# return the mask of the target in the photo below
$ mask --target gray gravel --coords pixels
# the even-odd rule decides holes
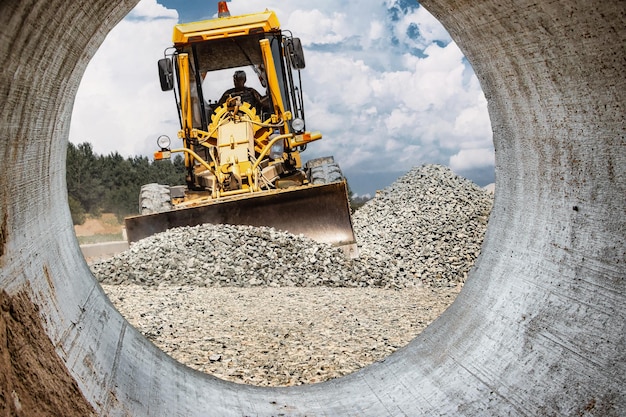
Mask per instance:
[[[103,286],[111,301],[129,322],[163,351],[185,365],[228,381],[263,386],[287,386],[321,382],[351,373],[385,357],[407,344],[450,305],[461,288],[423,286],[399,291],[374,288],[284,287],[280,288],[260,287],[253,288],[173,286],[151,287],[133,284]]]
[[[453,173],[449,168],[438,165],[425,165],[413,169],[383,190],[354,214],[353,219],[354,227],[360,247],[361,260],[377,273],[381,273],[395,282],[407,285],[418,282],[439,286],[452,286],[465,281],[468,273],[480,251],[493,201],[493,195],[472,182]]]
[[[468,180],[455,175],[445,166],[425,165],[412,170],[376,195],[352,216],[360,252],[360,258],[347,260],[339,249],[315,242],[303,236],[297,236],[263,227],[208,225],[172,229],[145,239],[132,245],[130,249],[108,260],[90,265],[94,274],[102,284],[134,283],[145,286],[182,285],[213,287],[318,287],[366,287],[399,289],[418,286],[425,283],[436,286],[455,286],[464,280],[479,253],[493,199],[492,195]]]
[[[93,264],[92,269],[111,300],[128,321],[165,352],[186,365],[229,381],[264,386],[286,386],[320,382],[348,374],[384,357],[405,345],[452,303],[479,251],[492,201],[492,195],[441,166],[428,165],[414,169],[385,189],[353,215],[353,220],[361,254],[359,259],[347,260],[340,250],[297,236],[265,228],[208,225],[175,229],[143,240],[110,260]]]

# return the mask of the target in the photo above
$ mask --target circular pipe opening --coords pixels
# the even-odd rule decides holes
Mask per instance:
[[[623,270],[625,225],[622,213],[626,212],[624,135],[624,13],[620,2],[518,2],[504,6],[496,1],[428,1],[423,4],[441,20],[473,65],[488,100],[496,150],[496,199],[480,262],[456,302],[406,349],[357,373],[326,383],[278,390],[230,384],[190,370],[170,359],[127,325],[94,282],[75,242],[65,196],[64,157],[72,101],[85,65],[107,32],[133,5],[102,0],[88,3],[34,2],[0,5],[1,47],[4,62],[0,118],[2,175],[0,179],[0,252],[3,323],[25,330],[43,348],[38,358],[62,364],[70,376],[55,387],[42,377],[30,384],[56,399],[56,405],[69,404],[80,392],[98,415],[200,415],[283,414],[432,415],[575,414],[624,415],[624,289]],[[15,410],[43,404],[24,390],[16,390],[7,408]],[[4,359],[12,376],[17,368]]]
[[[170,233],[169,237],[143,246],[140,259],[126,252],[121,259],[92,267],[103,288],[121,314],[156,345],[182,363],[229,381],[265,386],[295,385],[328,380],[354,371],[382,359],[409,342],[454,300],[480,247],[491,203],[486,195],[442,169],[422,167],[421,171],[403,175],[393,197],[377,191],[376,207],[357,213],[353,220],[363,255],[350,266],[321,250],[315,257],[331,265],[313,278],[302,272],[310,248],[295,244],[284,251],[279,263],[266,248],[287,244],[277,239],[259,252],[251,236],[241,236],[234,229],[226,239],[242,243],[237,247],[220,245],[221,238],[196,231],[191,242],[175,245],[185,233]],[[304,85],[322,122],[308,124],[324,126],[329,104],[346,112],[344,120],[361,118],[363,108],[377,108],[368,112],[369,136],[358,137],[360,153],[376,154],[387,118],[399,109],[446,107],[446,115],[423,110],[412,126],[401,129],[414,138],[398,138],[399,132],[389,132],[389,137],[406,142],[402,148],[385,156],[401,163],[407,151],[420,144],[412,163],[419,165],[426,155],[447,162],[455,159],[428,151],[445,141],[448,148],[461,137],[475,150],[489,152],[490,128],[484,99],[473,72],[440,24],[416,3],[395,20],[419,19],[417,32],[436,35],[415,35],[403,42],[428,49],[428,56],[414,55],[412,61],[393,71],[373,68],[378,56],[365,65],[373,83],[389,84],[380,90],[392,91],[399,85],[418,85],[415,95],[402,91],[394,98],[365,99],[353,110],[345,91],[329,95],[325,80],[329,66],[354,65],[334,74],[338,85],[362,85],[357,79],[348,84],[340,80],[347,74],[363,70],[363,64],[335,51],[325,51],[322,58],[313,50],[304,74]],[[109,34],[87,68],[76,98],[70,140],[88,137],[94,139],[68,151],[68,184],[70,195],[89,204],[94,192],[72,193],[77,182],[70,177],[78,153],[88,159],[96,147],[104,154],[92,165],[94,172],[79,171],[86,184],[92,177],[115,178],[106,172],[110,152],[127,152],[133,143],[115,144],[115,136],[141,137],[148,125],[154,130],[174,113],[172,94],[163,94],[155,83],[154,59],[143,56],[161,52],[176,20],[160,16],[158,27],[153,21],[137,22],[138,7]],[[309,300],[300,289],[245,289],[249,277],[267,277],[266,263],[278,267],[273,285],[326,287],[321,290],[308,288]],[[326,141],[345,154],[346,140],[358,127],[352,126],[331,133]],[[221,290],[205,290],[223,275],[214,270],[225,272],[230,303],[221,304]],[[124,250],[124,243],[81,246],[88,259],[97,255],[96,250]],[[435,129],[424,131],[423,120],[454,137],[421,139]],[[220,93],[232,85],[232,68],[219,85],[212,76],[213,90]],[[145,51],[136,58],[118,59],[120,49]],[[125,124],[117,102],[136,109]],[[471,113],[475,119],[473,131],[458,126]],[[153,89],[149,107],[144,94],[138,97],[131,91],[143,91]],[[134,84],[139,78],[145,83],[126,87],[130,63]],[[330,274],[340,282],[311,283]],[[144,35],[134,41],[125,36],[131,29]],[[168,271],[154,281],[147,271]],[[154,146],[153,140],[143,140],[133,146]],[[245,269],[234,278],[227,272],[235,268]],[[397,7],[379,7],[390,14],[398,13]],[[253,255],[255,268],[240,251]],[[103,188],[119,194],[115,184]],[[385,49],[378,45],[376,51],[391,49],[391,39]],[[359,291],[351,291],[352,286],[367,286]],[[303,38],[317,39],[305,30]],[[291,260],[291,269],[279,268]],[[187,248],[180,255],[174,246]],[[290,22],[289,13],[279,19]],[[200,249],[209,239],[213,245]],[[218,255],[206,258],[207,250]],[[178,127],[173,118],[171,132]],[[377,166],[371,160],[363,166]],[[233,307],[245,303],[244,310]],[[264,91],[259,83],[252,87]],[[144,26],[152,29],[149,37]],[[463,168],[468,163],[451,166]],[[302,155],[309,158],[311,149]]]

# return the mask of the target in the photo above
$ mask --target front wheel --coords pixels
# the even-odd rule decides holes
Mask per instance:
[[[326,184],[343,181],[344,179],[343,175],[339,166],[334,160],[332,156],[315,159],[308,161],[306,165],[307,174],[309,181],[313,184]]]
[[[139,201],[139,210],[142,215],[162,212],[171,210],[172,208],[170,190],[170,186],[154,183],[142,185],[140,192]]]

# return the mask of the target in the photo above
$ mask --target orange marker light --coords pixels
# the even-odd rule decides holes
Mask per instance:
[[[229,17],[230,15],[230,13],[227,6],[227,2],[225,1],[221,1],[219,2],[218,3],[218,17],[222,18],[223,17]]]
[[[171,155],[171,152],[169,151],[156,151],[158,152],[154,152],[154,160],[157,160],[170,159]]]

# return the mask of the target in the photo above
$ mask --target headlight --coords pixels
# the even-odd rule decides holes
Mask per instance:
[[[162,149],[168,149],[170,146],[171,142],[170,138],[166,135],[162,135],[157,138],[157,145]]]
[[[292,128],[295,132],[299,133],[303,131],[305,126],[304,121],[303,119],[299,118],[294,118],[291,123]]]
[[[284,149],[284,142],[283,140],[279,140],[271,146],[269,154],[270,159],[274,160],[279,159],[283,157]]]

